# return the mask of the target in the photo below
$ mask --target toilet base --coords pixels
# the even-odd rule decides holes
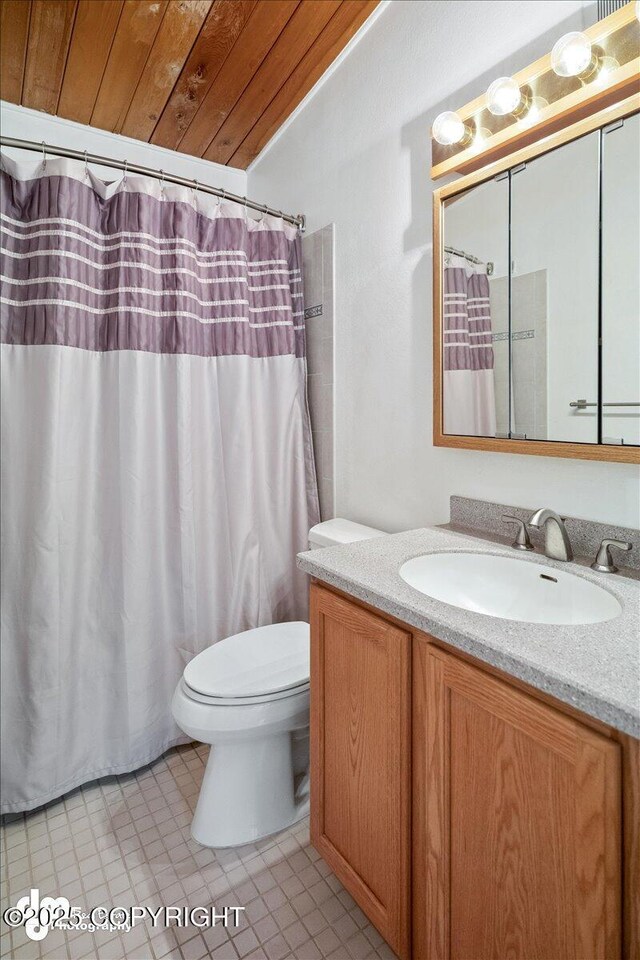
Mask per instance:
[[[306,815],[309,810],[309,795],[296,798],[292,760],[291,732],[286,732],[264,738],[217,744],[211,747],[191,828],[192,837],[203,846],[215,848],[234,847],[253,842],[285,829]]]

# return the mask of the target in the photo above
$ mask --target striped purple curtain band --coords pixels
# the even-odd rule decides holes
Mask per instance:
[[[446,267],[444,271],[443,296],[444,370],[473,370],[494,369],[490,308],[490,295],[488,279],[485,274],[468,274],[464,267]]]
[[[304,354],[304,312],[300,237],[289,238],[284,231],[264,228],[249,229],[243,218],[204,216],[188,203],[158,199],[143,193],[120,191],[109,199],[101,199],[90,186],[67,176],[50,176],[21,182],[2,171],[1,236],[1,341],[14,344],[59,344],[97,351],[124,349],[205,356],[246,355],[256,357]]]

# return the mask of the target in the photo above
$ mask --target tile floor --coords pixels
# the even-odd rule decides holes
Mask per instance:
[[[213,852],[193,842],[189,830],[208,749],[198,744],[173,749],[152,764],[132,774],[100,779],[32,813],[6,816],[2,824],[2,911],[37,886],[41,896],[64,896],[83,911],[95,906],[245,906],[238,927],[152,926],[148,920],[126,932],[74,932],[51,930],[42,941],[29,940],[23,927],[11,930],[0,920],[2,960],[46,957],[54,960],[196,960],[211,957],[217,960],[319,960],[364,960],[370,958],[394,959],[393,953],[309,843],[307,821],[264,841],[232,850]]]

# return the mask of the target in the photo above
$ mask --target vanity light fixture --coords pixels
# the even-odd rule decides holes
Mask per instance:
[[[588,37],[582,32],[575,31],[566,34],[559,39],[554,46],[551,53],[551,65],[554,72],[560,77],[577,77],[582,80],[588,80],[598,71],[600,64],[599,58]]]
[[[439,114],[436,118],[433,124],[432,131],[433,138],[440,144],[444,146],[461,145],[467,144],[471,141],[473,134],[472,128],[465,123],[458,114],[452,111],[446,111]]]
[[[495,116],[501,116],[512,115],[516,117],[522,116],[527,110],[531,102],[530,98],[512,77],[500,77],[491,83],[487,91],[487,109]]]
[[[552,134],[570,117],[583,120],[614,103],[636,97],[640,78],[640,0],[621,5],[612,13],[580,32],[576,31],[563,35],[548,54],[510,76],[497,78],[482,95],[453,111],[440,114],[433,125],[431,137],[432,158],[431,173],[434,180],[454,172],[467,173],[527,146],[535,133],[537,138]]]

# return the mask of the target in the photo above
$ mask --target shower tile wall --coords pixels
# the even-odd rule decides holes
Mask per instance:
[[[544,439],[548,436],[547,417],[547,270],[539,270],[512,278],[512,376],[514,388],[514,407],[515,421],[511,426],[516,432],[530,438]]]
[[[508,435],[509,425],[509,393],[508,326],[508,277],[496,277],[489,280],[490,292],[491,321],[493,336],[494,358],[494,382],[496,409],[496,434],[503,436]]]
[[[334,281],[333,259],[334,245],[334,224],[330,225],[304,237],[302,243],[303,260],[305,317],[308,363],[308,393],[319,489],[322,520],[334,517],[334,438],[333,361]]]
[[[543,439],[547,437],[547,270],[538,270],[512,278],[512,346],[513,412],[512,430],[519,435]],[[496,397],[497,433],[504,435],[508,433],[509,402],[508,391],[509,368],[508,297],[508,278],[502,277],[490,280],[490,292],[495,361],[494,378]]]

